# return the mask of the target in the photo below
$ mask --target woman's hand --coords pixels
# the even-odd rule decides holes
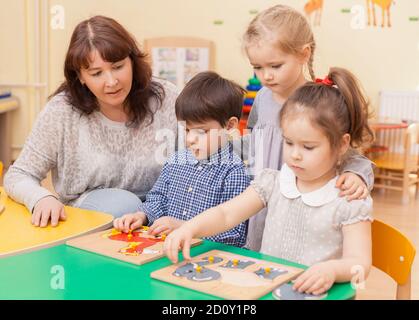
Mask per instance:
[[[113,224],[115,229],[116,229],[125,233],[127,233],[131,230],[134,230],[140,227],[146,223],[147,219],[146,214],[143,212],[139,212],[128,214],[126,214],[121,217],[114,220]]]
[[[45,227],[48,225],[48,221],[51,220],[51,226],[55,228],[58,224],[59,220],[66,220],[66,216],[63,204],[54,197],[52,196],[48,196],[39,200],[36,204],[34,208],[31,221],[34,226],[39,227]]]
[[[173,263],[178,263],[178,250],[183,247],[183,256],[185,260],[191,260],[190,253],[190,248],[193,235],[189,228],[182,226],[174,231],[166,237],[163,248],[164,252]]]
[[[341,174],[336,183],[337,188],[341,189],[339,196],[348,196],[347,199],[348,201],[355,200],[359,200],[366,199],[369,194],[369,190],[363,180],[357,175],[353,173],[349,172],[345,172]]]
[[[170,233],[174,230],[180,227],[184,222],[185,221],[181,220],[171,217],[166,216],[158,219],[154,221],[154,222],[150,227],[148,231],[149,234],[154,235],[164,234],[168,235]]]
[[[319,295],[325,292],[331,288],[334,283],[336,278],[336,275],[333,264],[327,261],[313,265],[297,278],[294,283],[293,289],[301,293],[305,292],[309,294]]]

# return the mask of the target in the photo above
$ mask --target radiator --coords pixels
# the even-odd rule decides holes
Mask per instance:
[[[405,121],[409,123],[415,122],[419,122],[419,91],[382,91],[380,94],[380,101],[378,113],[378,117],[380,120],[387,119],[391,122],[392,120],[399,121]],[[403,137],[404,129],[397,129],[395,130],[381,130],[376,133],[376,144],[385,145],[389,147],[389,151],[399,153],[403,152]],[[413,151],[417,154],[419,151],[419,146],[416,146]]]

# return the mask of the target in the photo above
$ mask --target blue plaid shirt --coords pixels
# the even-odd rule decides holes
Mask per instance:
[[[249,185],[250,181],[242,161],[234,152],[231,144],[228,144],[205,160],[198,161],[188,150],[181,150],[172,155],[165,164],[157,181],[146,197],[146,201],[142,205],[142,209],[146,214],[150,225],[157,219],[164,216],[168,216],[183,220],[188,220],[208,209],[227,201],[243,192]],[[205,239],[242,247],[245,243],[247,232],[247,221],[227,231]]]

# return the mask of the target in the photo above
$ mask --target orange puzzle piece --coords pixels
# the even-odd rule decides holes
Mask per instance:
[[[146,238],[141,235],[149,229],[145,227],[141,227],[140,231],[134,231],[130,230],[129,233],[124,233],[119,231],[113,228],[110,233],[103,235],[111,240],[124,241],[129,243],[128,246],[120,249],[119,252],[123,254],[133,256],[137,256],[144,252],[143,250],[154,245],[159,242],[164,242],[164,234],[160,237],[156,236],[155,238]]]

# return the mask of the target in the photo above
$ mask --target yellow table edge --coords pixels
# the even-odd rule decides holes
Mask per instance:
[[[44,228],[34,227],[30,222],[30,213],[23,205],[16,202],[7,196],[3,188],[0,186],[1,195],[0,202],[5,206],[5,210],[0,214],[0,258],[6,257],[50,247],[64,243],[70,239],[109,228],[112,224],[113,216],[109,214],[66,206],[67,221],[61,221],[58,226],[54,228],[50,226]]]

